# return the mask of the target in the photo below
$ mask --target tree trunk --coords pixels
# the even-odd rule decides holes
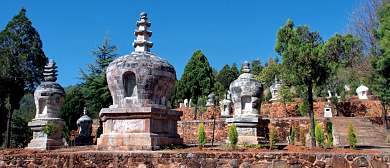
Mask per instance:
[[[308,86],[308,94],[309,108],[310,120],[311,136],[311,145],[312,147],[316,147],[315,134],[314,116],[313,105],[313,96],[312,89],[312,85],[311,82]]]
[[[194,120],[196,120],[197,110],[197,104],[195,104],[194,116]]]
[[[11,133],[11,129],[12,113],[12,100],[10,99],[8,111],[7,118],[7,124],[6,139],[5,144],[6,142],[6,147],[7,149],[10,148],[10,143]]]
[[[384,128],[387,130],[387,124],[386,113],[385,109],[386,111],[385,104],[384,105],[382,101],[381,100],[382,108],[382,119]]]

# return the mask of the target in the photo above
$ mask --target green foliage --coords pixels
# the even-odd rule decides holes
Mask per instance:
[[[171,93],[170,93],[169,97],[168,106],[169,106],[173,109],[174,108],[178,108],[179,106],[177,95],[176,96],[178,85],[178,81],[179,80],[175,79],[175,83]]]
[[[197,102],[198,98],[203,95],[209,95],[212,91],[214,84],[214,77],[212,73],[212,69],[209,65],[209,63],[207,59],[204,55],[202,51],[198,49],[193,54],[191,58],[188,62],[185,67],[184,72],[180,80],[179,79],[179,84],[177,90],[177,98],[182,99],[191,98],[193,102]]]
[[[235,73],[235,70],[231,68],[230,67],[227,63],[220,71],[215,80],[220,83],[223,87],[223,90],[228,90],[230,85],[233,81],[237,79],[238,75],[236,71]]]
[[[270,150],[276,149],[276,142],[279,137],[278,132],[277,134],[277,129],[274,127],[273,126],[269,134],[270,148]]]
[[[284,103],[287,102],[292,102],[293,95],[290,90],[290,88],[287,84],[283,83],[284,84],[281,84],[280,92],[279,92],[280,94],[279,95],[282,99]]]
[[[19,103],[25,93],[33,91],[38,84],[40,84],[43,79],[43,69],[47,59],[42,49],[42,42],[37,30],[32,26],[32,22],[26,17],[26,9],[23,7],[18,14],[13,17],[11,21],[9,21],[5,29],[0,32],[0,90],[0,113],[5,117],[1,117],[0,122],[0,131],[1,133],[5,131],[7,127],[11,129],[12,113],[14,110],[19,108]],[[7,147],[10,147],[10,143],[11,132],[9,131],[6,137]],[[0,143],[4,140],[1,137]]]
[[[265,68],[261,65],[262,61],[260,58],[256,60],[252,60],[250,66],[251,64],[251,71],[250,73],[255,76],[256,75],[257,75]]]
[[[300,136],[301,146],[305,146],[306,142],[306,137],[303,130],[303,127],[300,127]]]
[[[333,132],[332,134],[333,130],[333,126],[332,122],[328,119],[326,125],[327,140],[328,141],[324,144],[329,147],[332,146],[333,146]]]
[[[238,134],[237,129],[234,123],[233,122],[230,128],[229,126],[229,139],[231,148],[235,149],[236,147],[236,145],[238,141]]]
[[[291,145],[295,145],[295,138],[296,134],[294,126],[291,126],[290,137],[291,141]]]
[[[56,120],[51,120],[51,121],[46,124],[47,125],[42,126],[42,132],[46,134],[47,134],[48,138],[49,137],[55,134],[59,131],[59,125],[54,121]]]
[[[374,51],[376,54],[371,58],[370,62],[372,67],[373,79],[374,82],[373,89],[375,93],[381,96],[382,100],[386,99],[389,100],[390,98],[390,87],[389,89],[390,83],[390,31],[389,33],[390,25],[390,3],[386,2],[388,3],[383,3],[379,8],[377,12],[378,22],[378,29],[373,29],[374,35],[376,40],[379,47],[378,51]],[[390,101],[382,101],[383,104],[388,105]]]
[[[202,147],[203,149],[203,147],[206,142],[206,135],[204,130],[204,126],[202,122],[199,127],[198,134],[198,138],[197,138],[199,145],[200,150]]]
[[[81,92],[80,87],[79,85],[76,85],[70,93],[66,94],[61,110],[61,118],[65,120],[66,124],[63,129],[61,135],[66,140],[69,145],[70,143],[70,139],[69,141],[68,135],[71,131],[72,130],[77,130],[77,125],[76,123],[79,118],[84,115],[83,114],[84,105],[85,103],[83,93]]]
[[[323,148],[324,143],[325,139],[325,137],[324,133],[320,124],[317,124],[315,128],[315,135],[316,135],[315,139],[317,142],[319,146],[319,147]]]
[[[91,55],[95,57],[95,61],[94,64],[88,63],[88,74],[86,73],[80,68],[80,74],[83,76],[79,78],[85,82],[81,85],[84,89],[83,92],[86,104],[89,114],[88,114],[91,118],[95,119],[99,118],[99,113],[102,108],[109,107],[112,103],[112,99],[111,94],[109,90],[106,78],[106,69],[110,63],[119,55],[115,53],[118,50],[116,46],[110,44],[111,39],[107,37],[109,33],[108,33],[104,40],[101,46],[95,45],[98,49],[95,51],[91,51]]]
[[[270,101],[272,98],[272,94],[270,90],[269,91],[267,94],[265,99],[267,100],[265,101]]]
[[[11,139],[11,148],[23,148],[27,146],[27,145],[30,141],[32,139],[33,133],[31,129],[28,125],[28,121],[18,116],[14,116],[13,118],[12,127],[12,132],[15,134],[12,134]]]
[[[275,79],[275,75],[279,75],[280,74],[279,65],[274,62],[272,57],[270,56],[268,60],[269,60],[270,64],[259,73],[255,75],[256,78],[263,83],[264,87],[270,87],[273,83],[274,85]]]
[[[355,148],[357,144],[357,134],[356,134],[354,129],[353,126],[352,122],[350,122],[348,132],[347,131],[348,135],[348,140],[350,147],[350,148],[355,149]]]
[[[303,98],[303,100],[298,109],[298,110],[302,117],[303,116],[307,116],[307,115],[309,111],[309,103],[307,99]]]

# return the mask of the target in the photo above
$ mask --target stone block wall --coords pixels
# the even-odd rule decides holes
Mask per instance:
[[[309,117],[288,117],[284,118],[269,118],[270,122],[268,128],[270,129],[275,126],[279,135],[277,142],[280,143],[287,143],[286,137],[290,136],[290,129],[292,124],[296,131],[296,142],[300,142],[300,127],[303,127],[304,133],[308,134],[309,131],[310,121]],[[190,121],[178,121],[178,133],[183,140],[184,143],[194,144],[198,143],[197,140],[197,136],[200,123],[203,123],[205,129],[207,142],[211,142],[212,138],[213,120],[194,120]],[[229,128],[227,124],[224,119],[216,119],[215,125],[214,136],[214,142],[226,143],[228,137],[228,132]],[[327,119],[322,117],[316,117],[317,124],[321,124],[324,132],[325,130]]]
[[[204,124],[204,128],[206,133],[206,142],[211,144],[213,132],[214,120],[193,120],[191,121],[178,121],[178,133],[183,140],[184,143],[191,144],[195,144],[199,143],[197,141],[199,125],[202,123]],[[228,136],[228,131],[229,127],[228,126],[224,119],[216,119],[215,122],[214,138],[214,142],[224,143],[226,140]]]
[[[352,101],[342,102],[338,102],[339,110],[339,115],[347,117],[382,117],[382,107],[380,101],[376,100],[362,100],[352,99]],[[289,117],[301,116],[297,110],[302,102],[298,101],[293,103],[286,103],[286,109],[287,113],[285,114],[284,109],[284,104],[279,102],[273,103],[263,104],[261,108],[261,113],[263,117],[286,117],[286,114]],[[323,101],[321,102],[313,102],[314,107],[313,108],[315,117],[324,117],[324,108],[329,105],[330,107],[332,103]],[[335,108],[332,108],[333,117],[337,115],[337,112]]]
[[[178,151],[160,152],[115,152],[83,151],[85,152],[61,153],[35,154],[25,155],[6,155],[0,157],[0,167],[62,167],[66,168],[75,167],[121,167],[125,168],[136,167],[142,168],[151,167],[156,167],[171,168],[175,167],[188,168],[202,167],[206,168],[223,167],[243,167],[247,168],[270,167],[280,168],[297,167],[350,167],[354,168],[361,167],[388,167],[390,164],[389,158],[390,154],[380,153],[376,154],[320,153],[280,152],[252,153],[254,152],[220,152],[216,151],[212,152],[182,152]]]

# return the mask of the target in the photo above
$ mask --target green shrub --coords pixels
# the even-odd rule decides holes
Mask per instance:
[[[277,129],[274,127],[273,127],[270,132],[269,135],[270,146],[270,150],[275,149],[276,147],[276,142],[279,136],[278,137]]]
[[[298,109],[299,113],[300,111],[301,116],[307,116],[307,114],[309,111],[309,103],[307,99],[303,98],[303,100]]]
[[[197,139],[199,143],[199,146],[198,146],[201,150],[206,142],[206,135],[204,130],[204,126],[202,122],[199,127],[198,133],[198,137]]]
[[[327,142],[324,144],[328,147],[333,146],[333,134],[332,136],[333,132],[332,134],[333,130],[333,126],[332,122],[328,119],[327,121],[326,128],[327,138]]]
[[[59,125],[53,120],[51,120],[51,121],[46,124],[46,125],[42,127],[42,132],[46,134],[47,134],[48,138],[49,137],[55,134],[59,131]]]
[[[350,147],[350,148],[354,149],[356,147],[357,143],[357,135],[354,130],[352,122],[350,122],[348,132],[347,131],[348,135],[348,140]]]
[[[305,146],[306,142],[306,138],[303,130],[303,127],[300,127],[300,134],[301,146]]]
[[[315,139],[317,142],[319,146],[319,147],[323,148],[324,143],[325,139],[324,133],[320,124],[317,124],[315,128]]]
[[[229,139],[231,148],[235,149],[236,147],[236,145],[238,141],[238,133],[235,125],[234,124],[233,122],[231,126],[229,129]]]
[[[295,129],[292,125],[291,129],[290,134],[291,145],[295,145],[295,138],[296,132],[295,134]]]
[[[266,96],[266,101],[270,101],[272,99],[272,95],[270,90]]]

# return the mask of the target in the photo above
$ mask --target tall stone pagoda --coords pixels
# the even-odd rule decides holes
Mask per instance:
[[[28,124],[33,132],[33,138],[28,145],[27,149],[40,150],[49,150],[64,147],[64,143],[61,137],[61,131],[66,124],[64,120],[60,118],[61,116],[61,109],[65,96],[65,91],[59,84],[55,82],[57,79],[56,69],[57,67],[55,62],[51,59],[45,67],[44,72],[44,76],[45,82],[41,83],[37,88],[34,93],[34,99],[36,107],[36,114],[34,119],[30,122]],[[55,122],[59,127],[58,132],[53,135],[49,136],[42,132],[42,127],[46,126],[51,121]]]
[[[103,149],[114,150],[118,149],[123,150],[153,150],[170,145],[180,145],[184,142],[177,133],[177,122],[183,114],[178,111],[170,110],[167,105],[168,99],[174,85],[176,74],[174,67],[167,61],[150,52],[153,43],[149,41],[149,37],[153,34],[148,29],[151,25],[145,12],[141,12],[140,21],[137,21],[138,30],[134,33],[137,37],[133,44],[135,51],[130,54],[119,57],[110,64],[107,69],[107,81],[113,100],[113,104],[108,108],[103,108],[100,112],[100,116],[103,123],[103,133],[97,140],[98,149]]]
[[[261,82],[254,78],[254,76],[250,73],[249,62],[245,61],[243,65],[243,73],[234,81],[230,85],[229,89],[231,93],[231,97],[234,104],[235,112],[232,118],[227,118],[226,121],[230,127],[234,123],[237,128],[238,136],[238,143],[246,142],[249,144],[253,144],[266,143],[267,141],[265,137],[265,129],[270,121],[262,119],[260,112],[261,103],[263,90],[263,86]]]

